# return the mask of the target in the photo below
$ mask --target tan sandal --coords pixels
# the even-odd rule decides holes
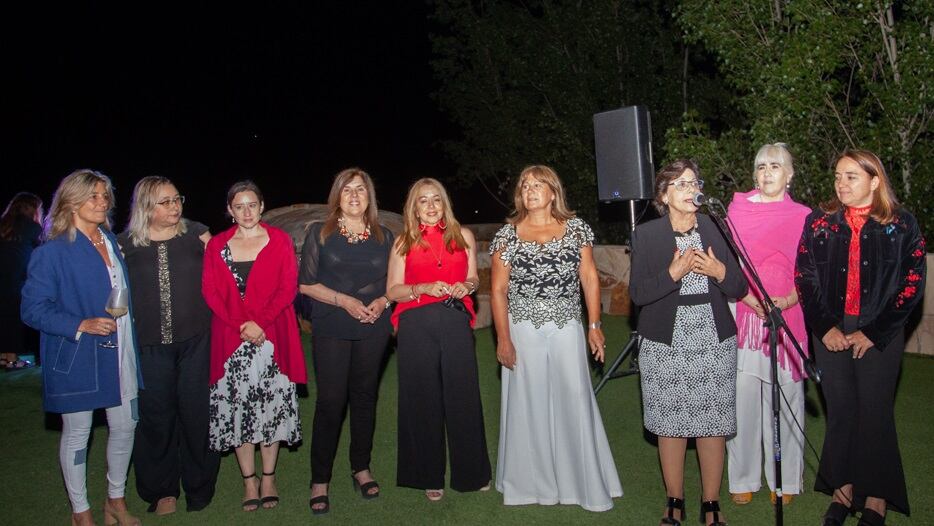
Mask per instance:
[[[731,493],[731,500],[737,505],[743,505],[748,504],[752,501],[753,497],[753,492],[745,492],[743,493]],[[774,504],[774,497],[773,502]]]

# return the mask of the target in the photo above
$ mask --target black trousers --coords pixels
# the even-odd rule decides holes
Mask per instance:
[[[408,310],[400,316],[397,339],[399,385],[398,406],[398,450],[397,485],[422,489],[439,489],[445,487],[446,445],[450,455],[451,477],[450,486],[457,491],[475,491],[488,484],[491,479],[491,470],[485,434],[473,334],[466,314],[437,303]]]
[[[317,394],[313,424],[311,451],[311,471],[313,484],[330,482],[334,460],[348,403],[350,411],[350,463],[352,472],[369,469],[375,424],[379,374],[390,335],[388,331],[382,334],[362,340],[347,340],[312,334],[312,356],[316,379]]]
[[[815,490],[830,494],[838,487],[853,483],[854,509],[861,509],[867,496],[885,499],[889,509],[908,515],[909,509],[905,480],[898,444],[894,415],[895,390],[904,348],[904,335],[900,334],[883,350],[871,348],[858,360],[854,360],[851,351],[829,352],[816,334],[813,343],[818,366],[823,370],[822,389],[827,406],[826,432]],[[844,322],[844,333],[856,330],[855,317],[847,316]]]
[[[139,421],[137,426],[133,453],[137,490],[140,497],[153,505],[161,498],[180,495],[179,480],[185,491],[188,511],[203,509],[213,499],[221,456],[208,448],[210,331],[185,341],[166,345],[140,346],[140,365],[145,387],[139,391]]]

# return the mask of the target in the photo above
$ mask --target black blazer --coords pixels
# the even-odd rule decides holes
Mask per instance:
[[[634,303],[642,307],[638,320],[638,331],[642,336],[660,343],[671,344],[679,298],[680,282],[673,281],[668,270],[676,248],[675,235],[668,216],[662,217],[638,226],[632,235],[632,258],[629,291]],[[733,254],[718,228],[708,216],[697,213],[698,230],[704,249],[711,246],[715,255],[726,266],[726,274],[722,284],[710,278],[709,297],[719,340],[722,341],[736,334],[735,322],[728,305],[728,298],[743,298],[747,292],[746,280]]]
[[[860,310],[857,326],[875,345],[878,350],[883,350],[903,328],[908,316],[919,302],[925,287],[926,263],[925,244],[916,219],[904,209],[898,210],[895,221],[885,226],[869,218],[860,232]],[[845,219],[843,210],[830,215],[818,210],[807,217],[797,256],[795,280],[806,321],[815,337],[822,338],[833,326],[842,329],[845,306],[851,230]]]

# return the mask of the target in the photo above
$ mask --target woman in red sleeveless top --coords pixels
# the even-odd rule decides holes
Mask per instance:
[[[391,320],[396,329],[399,383],[398,408],[398,452],[397,485],[425,490],[428,500],[437,501],[443,497],[446,460],[445,438],[450,452],[451,487],[458,491],[487,490],[492,477],[485,435],[472,328],[476,317],[471,295],[477,288],[476,244],[472,233],[457,222],[452,213],[450,200],[441,182],[425,177],[414,183],[409,191],[404,210],[404,231],[396,241],[390,257],[387,281],[387,298],[398,303]]]

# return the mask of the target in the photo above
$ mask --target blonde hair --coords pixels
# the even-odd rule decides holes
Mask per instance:
[[[415,246],[428,246],[427,242],[423,240],[417,210],[417,200],[419,191],[425,186],[433,186],[437,189],[442,201],[444,209],[441,221],[445,224],[443,239],[444,246],[450,254],[457,250],[466,250],[468,246],[461,232],[461,226],[454,216],[450,198],[443,185],[437,180],[433,178],[422,178],[413,183],[409,190],[404,207],[404,228],[399,240],[398,253],[404,257]]]
[[[551,216],[562,223],[575,217],[575,212],[569,209],[566,199],[566,194],[561,181],[554,169],[545,165],[531,165],[524,168],[520,173],[514,191],[514,211],[507,220],[510,224],[517,224],[527,217],[528,211],[525,207],[522,197],[522,184],[529,177],[548,185],[555,197],[551,209]]]
[[[896,218],[896,211],[900,206],[880,158],[871,151],[859,149],[846,149],[836,157],[833,163],[834,169],[841,159],[847,158],[857,163],[861,169],[868,173],[870,177],[878,177],[879,183],[873,194],[871,206],[869,214],[874,220],[883,225],[891,223]],[[823,211],[830,214],[835,213],[845,207],[835,193],[834,197],[820,205]]]
[[[129,224],[127,231],[134,247],[149,246],[150,242],[150,234],[149,230],[153,211],[157,205],[158,189],[165,185],[176,186],[168,178],[160,176],[146,176],[135,185],[132,197]],[[187,233],[187,220],[181,219],[177,228],[179,234]],[[179,203],[180,209],[183,204]]]
[[[66,233],[69,241],[74,241],[76,233],[73,216],[76,212],[92,195],[97,183],[104,183],[109,205],[105,219],[102,227],[111,230],[111,214],[115,205],[114,189],[111,180],[102,173],[88,169],[81,169],[73,172],[64,178],[60,183],[54,194],[49,210],[44,222],[44,235],[47,240],[54,239]]]
[[[378,208],[374,185],[370,176],[360,168],[353,167],[341,171],[335,177],[329,195],[327,203],[328,214],[320,233],[319,240],[322,244],[327,237],[337,230],[337,223],[342,214],[340,203],[343,188],[355,177],[359,176],[365,185],[368,199],[368,204],[365,214],[365,220],[379,244],[384,243],[384,236],[378,220]]]

